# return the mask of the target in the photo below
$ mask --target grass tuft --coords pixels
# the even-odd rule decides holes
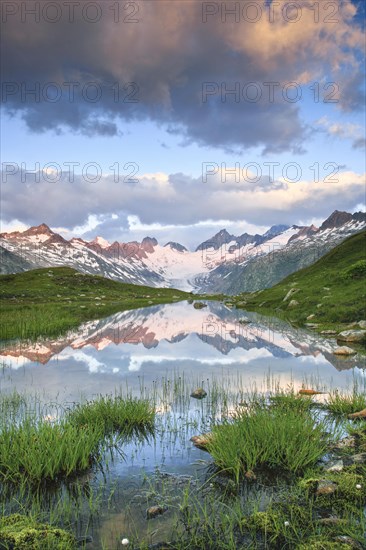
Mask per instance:
[[[238,481],[241,475],[247,471],[263,466],[273,469],[280,469],[296,474],[315,464],[325,452],[328,442],[325,436],[325,424],[321,421],[317,421],[304,409],[299,409],[299,403],[304,406],[301,402],[291,397],[284,405],[281,401],[274,407],[267,407],[259,405],[248,413],[244,411],[238,412],[233,420],[214,427],[212,439],[207,448],[218,467],[233,474]],[[295,411],[289,409],[289,403],[298,407]]]

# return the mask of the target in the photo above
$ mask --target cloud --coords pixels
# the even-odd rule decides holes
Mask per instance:
[[[96,3],[103,12],[98,22],[91,23],[92,12],[84,9],[89,3],[83,0],[75,5],[74,19],[70,18],[68,3],[60,3],[61,17],[55,24],[46,20],[55,16],[52,11],[41,13],[39,23],[30,15],[20,18],[25,5],[38,3],[17,0],[11,3],[18,9],[16,15],[8,15],[2,29],[2,79],[7,87],[4,108],[10,111],[20,111],[30,129],[36,132],[69,130],[89,136],[97,135],[114,136],[123,130],[123,121],[152,120],[181,135],[184,143],[194,142],[228,150],[240,151],[249,147],[261,147],[264,152],[301,151],[309,130],[301,119],[300,104],[284,100],[282,93],[291,81],[307,87],[312,81],[327,78],[339,85],[339,107],[349,110],[358,109],[363,100],[360,53],[363,49],[362,30],[355,24],[357,7],[349,0],[340,3],[336,24],[326,20],[327,13],[322,13],[319,22],[315,20],[311,0],[299,0],[295,3],[301,8],[301,19],[296,23],[286,20],[281,9],[271,7],[266,0],[255,1],[261,11],[261,18],[255,23],[240,12],[238,23],[229,15],[223,22],[221,13],[202,19],[203,4],[199,2],[135,2],[130,5],[138,8],[136,23],[128,22],[131,13],[119,13],[119,22],[115,22],[116,14],[107,2]],[[278,83],[273,103],[269,99],[269,89],[267,83]],[[240,92],[226,95],[221,93],[237,87]],[[251,101],[256,89],[261,93],[256,102]],[[214,92],[207,95],[207,83],[212,83]],[[290,10],[286,16],[292,18],[297,15]],[[226,3],[213,3],[223,9]],[[234,3],[242,10],[242,3]]]
[[[44,222],[54,227],[63,227],[71,233],[80,232],[89,236],[97,232],[107,238],[122,240],[121,234],[129,240],[137,234],[141,236],[152,233],[167,240],[178,240],[177,235],[184,236],[197,245],[199,235],[210,235],[216,223],[221,228],[227,226],[227,221],[236,229],[242,228],[242,232],[279,223],[298,223],[299,219],[325,218],[334,210],[352,210],[355,204],[364,203],[365,187],[365,175],[349,171],[343,171],[333,175],[332,181],[309,181],[302,179],[296,182],[286,181],[282,178],[271,182],[266,175],[253,183],[235,181],[235,173],[223,183],[221,172],[215,173],[205,184],[201,178],[196,178],[180,173],[170,175],[161,173],[142,175],[137,183],[132,185],[124,182],[115,183],[112,176],[103,176],[98,183],[92,184],[78,175],[71,183],[64,173],[60,182],[51,183],[42,176],[37,184],[31,181],[33,176],[22,182],[20,173],[3,176],[2,191],[2,214],[5,224],[17,219],[32,226]]]
[[[355,149],[365,149],[365,128],[358,124],[347,122],[333,122],[329,120],[327,116],[324,116],[317,121],[316,120],[316,125],[323,129],[327,132],[330,137],[344,139],[349,139],[353,141],[352,147]]]

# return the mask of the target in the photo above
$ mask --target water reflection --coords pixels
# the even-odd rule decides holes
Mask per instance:
[[[49,397],[60,396],[70,399],[77,399],[81,392],[87,397],[100,393],[111,392],[117,385],[127,383],[132,392],[140,388],[142,378],[147,385],[159,377],[175,372],[183,372],[203,380],[212,375],[219,377],[229,373],[239,372],[245,383],[261,382],[269,370],[274,377],[279,376],[283,385],[292,381],[300,386],[304,378],[315,377],[326,385],[335,384],[339,387],[348,384],[353,373],[364,374],[365,358],[360,355],[349,358],[336,357],[333,353],[337,341],[326,339],[307,331],[293,328],[285,322],[275,318],[266,318],[254,313],[233,310],[218,302],[209,302],[205,309],[195,309],[192,304],[182,302],[122,312],[101,320],[85,323],[77,330],[70,332],[64,337],[39,341],[35,343],[20,341],[4,344],[1,349],[0,359],[5,366],[0,379],[2,389],[17,387],[19,391],[32,387]]]

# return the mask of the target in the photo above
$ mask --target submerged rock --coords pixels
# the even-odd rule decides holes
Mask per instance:
[[[164,514],[167,510],[167,508],[165,507],[160,506],[156,505],[151,507],[146,510],[146,518],[147,520],[156,518],[158,516]]]
[[[205,398],[207,396],[207,392],[202,388],[197,388],[197,389],[193,391],[190,395],[192,398],[199,399]]]
[[[87,536],[78,537],[76,540],[77,545],[80,546],[87,544],[93,543],[93,538],[91,535],[87,535]]]
[[[366,341],[366,330],[346,330],[338,334],[337,339],[337,340],[347,342],[362,342]]]
[[[206,304],[202,302],[195,302],[193,305],[194,308],[197,309],[201,309],[207,307],[207,304]]]
[[[344,466],[343,460],[335,460],[337,461],[332,461],[324,468],[326,472],[339,472],[343,470]]]
[[[316,496],[327,495],[328,495],[332,494],[336,492],[338,488],[338,485],[334,482],[327,480],[323,479],[325,480],[321,480],[318,482],[316,492],[315,491]]]
[[[338,441],[333,447],[335,449],[340,449],[351,448],[355,447],[356,441],[355,437],[353,436],[348,436]]]
[[[196,447],[203,450],[207,450],[207,447],[212,440],[212,435],[211,433],[207,433],[205,434],[194,436],[192,436],[190,440]]]
[[[252,470],[248,470],[245,474],[244,477],[249,481],[254,481],[258,478]]]

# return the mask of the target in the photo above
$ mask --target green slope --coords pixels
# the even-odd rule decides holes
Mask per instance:
[[[82,274],[73,269],[65,267],[55,268],[37,269],[21,273],[9,275],[0,275],[0,340],[21,337],[37,337],[41,335],[57,335],[69,329],[77,326],[84,321],[104,317],[119,311],[158,304],[174,302],[191,298],[191,294],[173,289],[153,288],[117,282],[102,277]]]
[[[238,307],[242,307],[248,310],[257,310],[262,313],[285,317],[298,324],[311,323],[319,324],[318,329],[340,327],[345,324],[366,319],[366,230],[348,238],[312,265],[289,276],[271,288],[253,293],[240,295],[235,300]],[[292,288],[294,293],[284,302],[284,298]],[[293,299],[299,304],[288,305]],[[310,321],[306,318],[313,313],[314,317]]]

